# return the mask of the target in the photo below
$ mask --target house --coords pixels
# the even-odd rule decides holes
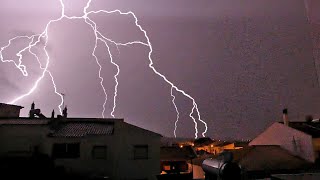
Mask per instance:
[[[288,151],[292,154],[300,157],[310,162],[316,162],[317,159],[319,159],[320,149],[320,125],[319,121],[292,122],[288,118],[287,110],[284,110],[283,115],[283,122],[275,122],[263,132],[250,142],[249,145],[278,145],[282,148]]]
[[[18,110],[23,107],[1,104],[0,109],[0,140],[0,157],[29,157],[37,151],[53,159],[55,166],[64,167],[64,171],[85,176],[95,176],[108,177],[114,179],[146,179],[150,180],[155,179],[160,172],[160,141],[161,135],[132,125],[127,123],[122,119],[82,118],[68,118],[66,108],[63,116],[47,118],[32,107],[30,111],[30,117],[19,117]],[[4,111],[8,112],[10,116],[6,117]]]
[[[217,140],[213,140],[207,137],[203,138],[200,138],[195,140],[194,143],[194,148],[196,149],[197,153],[201,154],[207,153],[215,155],[219,154],[224,151],[227,150],[236,150],[241,149],[244,147],[248,146],[248,143],[246,142],[236,141],[232,142],[226,141]]]
[[[242,179],[256,179],[269,178],[272,174],[285,173],[302,172],[312,167],[312,163],[292,154],[278,145],[259,145],[257,146],[248,146],[238,150],[229,150],[228,152],[230,156],[227,156],[230,162],[237,164],[241,167],[242,175]],[[216,160],[215,165],[218,165],[221,160],[221,154],[219,155],[214,155],[210,158]],[[197,159],[194,161],[196,165],[202,165],[204,159]],[[221,168],[223,168],[223,164],[221,161]],[[220,170],[215,173],[222,171]]]
[[[4,103],[0,103],[0,118],[5,117],[19,117],[20,115],[20,111],[23,107],[22,106],[14,105],[6,104]]]
[[[161,144],[163,147],[166,146],[174,146],[179,147],[190,146],[194,146],[194,138],[187,138],[171,137],[165,137],[161,138]]]
[[[250,144],[247,142],[239,141],[235,141],[233,142],[228,142],[224,143],[223,148],[224,151],[233,150],[239,150],[248,146]]]
[[[313,164],[319,156],[319,149],[320,145],[319,141],[320,135],[320,123],[316,120],[310,120],[303,122],[290,122],[288,116],[286,108],[283,112],[283,122],[275,122],[263,132],[251,141],[248,146],[244,146],[236,150],[233,145],[223,145],[224,149],[233,153],[233,161],[239,164],[242,168],[244,179],[270,178],[274,174],[282,174],[303,173],[313,168],[318,168]]]
[[[187,146],[181,147],[173,146],[167,147],[161,147],[160,154],[160,159],[161,163],[160,164],[162,173],[158,177],[158,179],[188,179],[192,180],[193,178],[193,171],[192,160],[197,157],[196,153],[195,152],[191,146]]]
[[[269,177],[273,174],[299,172],[305,170],[311,167],[312,163],[309,162],[299,157],[292,154],[288,151],[282,148],[278,145],[256,145],[258,146],[252,145],[254,146],[249,146],[244,148],[240,150],[233,150],[233,158],[234,162],[239,164],[241,166],[243,173],[245,179],[250,179],[265,178]]]

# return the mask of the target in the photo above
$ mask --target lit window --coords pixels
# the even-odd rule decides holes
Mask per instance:
[[[148,159],[148,145],[135,145],[134,148],[134,159]]]
[[[107,157],[107,147],[105,146],[94,146],[92,150],[92,158],[95,159],[106,159]]]
[[[69,159],[70,158],[79,158],[80,156],[80,143],[55,143],[57,144],[53,144],[52,155],[53,158]]]
[[[163,168],[163,170],[167,171],[171,170],[171,169],[170,165],[164,165]]]

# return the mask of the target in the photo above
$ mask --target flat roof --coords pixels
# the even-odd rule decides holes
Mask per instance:
[[[0,103],[0,107],[3,106],[11,106],[16,107],[21,109],[24,108],[23,106],[15,105],[12,104]]]

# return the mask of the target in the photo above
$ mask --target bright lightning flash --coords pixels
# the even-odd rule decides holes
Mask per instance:
[[[114,44],[118,49],[118,46],[129,46],[135,44],[139,44],[149,48],[149,52],[148,56],[149,62],[149,66],[153,71],[157,75],[163,79],[167,83],[171,86],[171,91],[172,102],[175,108],[177,114],[175,123],[174,136],[176,137],[177,124],[179,120],[179,113],[178,108],[175,102],[176,98],[174,92],[180,93],[192,101],[193,106],[189,115],[192,120],[193,120],[195,128],[195,138],[198,138],[198,121],[204,124],[205,130],[201,133],[204,138],[207,131],[207,124],[201,118],[199,109],[197,104],[193,97],[192,97],[184,91],[180,89],[170,81],[162,74],[155,69],[151,56],[153,51],[147,32],[141,27],[136,16],[133,12],[122,12],[119,10],[108,11],[104,10],[92,11],[87,11],[91,4],[92,0],[89,0],[83,10],[83,16],[67,16],[65,13],[65,8],[63,0],[59,0],[62,8],[61,16],[54,20],[50,20],[42,33],[29,36],[17,36],[9,40],[9,43],[0,49],[0,58],[2,62],[12,62],[22,72],[23,76],[28,76],[26,66],[22,64],[22,53],[27,51],[35,57],[39,64],[42,71],[41,76],[36,81],[33,86],[29,91],[8,103],[14,103],[30,95],[37,88],[39,83],[46,75],[50,76],[55,93],[61,98],[61,102],[58,107],[61,114],[62,112],[61,107],[63,103],[63,97],[61,93],[57,92],[57,87],[51,72],[48,70],[50,59],[49,55],[46,49],[49,40],[48,31],[51,24],[59,21],[65,18],[69,20],[76,19],[83,19],[85,23],[91,27],[95,37],[95,44],[91,55],[94,57],[99,68],[99,74],[100,84],[105,95],[105,99],[103,105],[102,117],[104,117],[106,104],[108,97],[103,83],[104,79],[101,76],[102,67],[97,56],[95,54],[99,41],[103,43],[107,49],[111,63],[118,69],[114,77],[115,82],[113,98],[113,107],[110,114],[113,118],[116,107],[116,101],[118,94],[118,87],[119,83],[117,78],[120,72],[120,66],[114,62],[112,53],[111,52],[109,44]],[[95,22],[89,18],[89,14],[97,14],[99,13],[104,13],[108,14],[117,13],[123,15],[129,15],[134,18],[136,27],[143,33],[147,42],[138,41],[124,42],[126,43],[116,42],[111,39],[104,36],[99,30]],[[28,39],[30,43],[15,55],[19,57],[18,62],[10,59],[4,59],[2,52],[11,45],[13,41],[19,40],[20,39]],[[43,50],[46,55],[46,60],[44,65],[40,62],[39,57],[32,50],[33,47],[39,44],[42,38],[45,40]],[[194,117],[193,113],[196,113],[196,117]]]

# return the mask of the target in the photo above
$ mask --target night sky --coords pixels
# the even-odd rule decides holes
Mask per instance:
[[[320,2],[316,0],[209,0],[197,1],[189,0],[161,1],[139,0],[132,1],[116,0],[93,0],[90,10],[110,10],[119,9],[124,12],[131,11],[135,13],[141,26],[146,30],[153,48],[152,56],[155,68],[181,89],[191,95],[196,101],[202,117],[208,124],[207,137],[229,139],[245,139],[254,137],[275,121],[281,121],[282,108],[288,108],[290,121],[304,120],[305,115],[311,114],[316,118],[320,118],[320,88],[319,84],[320,64],[320,17],[319,12]],[[49,69],[54,77],[58,91],[66,94],[65,101],[68,107],[69,117],[101,117],[102,105],[104,101],[104,94],[98,76],[99,67],[91,54],[94,46],[94,35],[91,28],[82,20],[70,20],[64,19],[51,25],[48,32],[49,38],[47,49],[50,57]],[[170,94],[170,86],[152,71],[148,66],[148,47],[140,45],[134,45],[127,47],[111,48],[114,60],[120,67],[118,96],[115,117],[124,118],[126,122],[169,136],[173,136],[174,123],[176,119],[176,112]],[[0,0],[0,47],[7,45],[9,39],[15,36],[41,33],[50,20],[58,18],[61,14],[61,6],[58,0],[43,1],[37,0],[22,1],[18,0]],[[42,72],[35,58],[26,52],[22,60],[30,76],[26,77],[11,63],[0,63],[0,102],[9,102],[30,89]],[[118,14],[90,16],[97,24],[104,35],[120,42],[125,42],[137,40],[146,41],[143,35],[135,25],[132,17]],[[50,116],[53,109],[57,112],[60,99],[54,92],[50,78],[46,75],[33,94],[15,103],[25,107],[21,113],[26,117],[33,100],[46,116]],[[174,92],[180,115],[177,131],[178,137],[194,137],[194,125],[189,116],[193,102],[178,92]],[[100,42],[96,54],[100,60],[104,85],[109,96],[113,94],[115,83],[113,77],[116,72],[115,66],[110,63],[106,48]],[[67,15],[80,16],[87,1],[79,0],[64,0]],[[3,52],[4,58],[17,60],[16,53],[27,44],[28,40],[19,40]],[[34,50],[44,62],[45,54],[41,50],[44,44],[40,43]],[[112,110],[112,101],[108,100],[105,116],[109,117]],[[199,122],[199,132],[204,132],[204,126]]]

